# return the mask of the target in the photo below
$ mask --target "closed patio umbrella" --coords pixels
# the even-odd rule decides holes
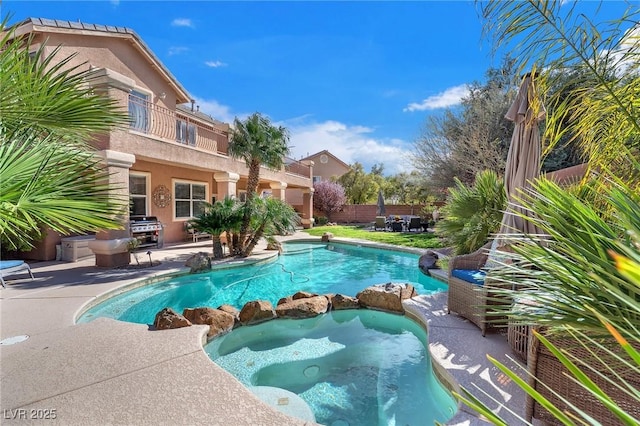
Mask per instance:
[[[386,215],[386,211],[384,199],[381,188],[378,193],[377,208],[376,215],[379,216],[384,216]]]
[[[530,181],[538,177],[540,173],[541,142],[538,125],[540,121],[544,119],[546,111],[536,93],[535,82],[530,72],[524,78],[515,101],[511,106],[505,116],[509,120],[514,121],[515,125],[508,154],[505,170],[504,181],[509,204],[503,217],[498,237],[497,246],[503,245],[501,237],[505,234],[537,234],[538,230],[532,223],[520,217],[515,213],[531,216],[532,212],[526,210],[519,206],[516,198],[523,195],[521,191],[527,187]]]

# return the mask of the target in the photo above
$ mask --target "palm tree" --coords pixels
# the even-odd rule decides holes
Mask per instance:
[[[300,224],[300,218],[296,211],[290,205],[283,201],[278,199],[269,197],[265,199],[257,197],[252,200],[254,214],[252,217],[252,227],[255,231],[250,238],[241,256],[249,256],[258,242],[263,236],[284,235],[294,231],[296,226]]]
[[[637,23],[640,17],[640,9],[631,3],[620,19],[598,23],[576,10],[580,3],[543,0],[529,0],[513,2],[494,0],[482,4],[482,13],[486,21],[485,32],[495,38],[497,48],[503,46],[517,46],[516,65],[520,73],[533,70],[538,72],[537,82],[542,92],[548,91],[548,98],[543,100],[549,112],[544,136],[549,143],[548,152],[565,136],[581,150],[592,171],[607,166],[618,174],[639,181],[629,160],[640,155],[640,83],[640,43]]]
[[[526,237],[512,241],[512,264],[504,266],[494,274],[508,283],[525,287],[527,300],[544,308],[534,311],[509,309],[506,313],[516,320],[542,325],[552,334],[565,333],[574,345],[587,346],[594,356],[588,361],[572,357],[540,335],[540,339],[574,376],[570,378],[595,400],[599,400],[619,424],[639,424],[627,409],[640,406],[640,389],[625,377],[640,377],[640,262],[640,165],[638,161],[640,134],[640,83],[640,54],[637,23],[640,10],[631,4],[621,18],[603,25],[592,21],[587,15],[575,13],[578,2],[572,3],[531,0],[508,2],[494,0],[483,4],[482,11],[487,20],[486,31],[494,33],[498,46],[516,41],[520,70],[533,69],[540,71],[541,88],[555,87],[555,92],[544,101],[549,110],[545,135],[552,145],[566,135],[582,149],[592,171],[578,187],[565,189],[543,179],[534,184],[531,191],[521,197],[520,204],[536,213],[537,217],[523,219],[532,221],[547,235],[545,239]],[[519,383],[525,390],[563,424],[600,424],[585,412],[570,404],[561,409],[514,376],[508,368],[496,362],[500,369]],[[598,387],[586,376],[586,372],[602,372],[614,391],[623,393],[636,403],[619,407],[615,398]],[[466,390],[466,403],[488,416],[495,424],[506,424]],[[612,336],[620,348],[604,347],[598,337]],[[565,80],[572,86],[558,89],[563,73],[577,77]],[[504,291],[508,297],[522,297],[522,292]],[[603,363],[602,354],[613,360]]]
[[[436,224],[436,229],[439,235],[443,236],[447,242],[455,247],[456,254],[462,254],[471,253],[485,244],[491,234],[498,231],[506,204],[506,195],[503,182],[494,171],[486,170],[477,175],[473,187],[468,187],[456,178],[456,188],[450,188],[447,203],[443,209],[443,219]]]
[[[249,170],[247,186],[246,205],[240,230],[239,243],[242,248],[241,252],[246,252],[247,241],[251,220],[251,213],[252,201],[255,196],[259,184],[260,170],[261,165],[277,169],[282,167],[284,163],[284,158],[289,152],[289,134],[286,128],[272,125],[269,119],[258,113],[254,113],[243,121],[235,119],[228,153],[234,158],[243,158]]]
[[[212,236],[213,256],[217,259],[223,258],[224,254],[221,239],[221,233],[226,232],[228,242],[230,239],[231,229],[236,227],[240,221],[242,216],[242,212],[238,207],[236,202],[230,198],[225,198],[225,201],[218,201],[214,204],[205,204],[205,211],[190,221],[193,228],[199,232],[206,232]]]
[[[115,101],[98,93],[92,87],[94,73],[84,64],[72,66],[72,56],[58,60],[59,47],[46,56],[44,43],[31,54],[31,41],[16,38],[12,28],[5,32],[6,20],[0,24],[2,35],[0,55],[0,161],[0,242],[4,250],[27,250],[42,236],[42,229],[49,228],[63,234],[122,228],[118,216],[126,212],[127,200],[114,198],[109,192],[110,187],[106,183],[106,171],[88,143],[92,136],[126,124],[128,119],[126,114],[119,110]]]

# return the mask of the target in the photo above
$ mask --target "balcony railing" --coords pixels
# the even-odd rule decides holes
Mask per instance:
[[[129,103],[130,129],[153,136],[224,155],[228,155],[228,133],[211,125],[193,118],[183,113],[156,105],[134,95],[129,95]]]
[[[285,171],[288,173],[301,176],[308,178],[311,178],[311,171],[310,166],[299,161],[291,159],[286,159]]]
[[[173,110],[153,104],[138,96],[129,95],[129,105],[130,129],[142,133],[152,136],[224,155],[228,155],[229,139],[229,133],[212,125],[198,120],[178,110]],[[285,162],[285,172],[291,174],[307,178],[311,178],[310,166],[293,159],[287,158]]]

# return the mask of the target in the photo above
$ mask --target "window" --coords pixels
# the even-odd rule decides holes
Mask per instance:
[[[203,213],[206,202],[207,185],[199,183],[181,182],[174,182],[175,217],[184,219],[194,217],[202,213]]]
[[[129,103],[128,103],[130,122],[130,128],[137,131],[147,133],[149,128],[149,112],[148,105],[149,95],[135,90],[132,90],[129,96]]]
[[[313,180],[312,183],[314,184],[319,182],[322,181],[322,177],[320,176],[313,176]]]
[[[130,174],[129,179],[130,207],[129,215],[147,215],[148,197],[147,187],[148,188],[147,180],[148,176],[143,174]]]
[[[176,139],[178,143],[187,144],[191,146],[196,146],[196,126],[183,120],[176,120]]]

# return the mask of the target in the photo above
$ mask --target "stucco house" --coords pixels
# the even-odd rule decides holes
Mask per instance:
[[[33,36],[32,50],[44,43],[47,55],[60,45],[59,59],[76,54],[69,65],[82,65],[95,70],[99,77],[94,87],[117,101],[130,114],[130,127],[99,136],[93,143],[108,167],[112,181],[119,189],[113,191],[131,198],[131,215],[155,216],[163,223],[164,243],[185,241],[185,222],[198,213],[203,201],[209,202],[231,196],[242,198],[249,170],[243,160],[232,159],[228,154],[230,124],[218,121],[199,111],[189,93],[134,31],[128,28],[46,19],[30,18],[14,26],[16,37]],[[286,166],[279,170],[262,169],[259,190],[291,203],[301,215],[304,226],[312,226],[313,162],[286,159]],[[122,240],[129,237],[128,218],[123,218],[124,230],[97,233],[93,249],[98,266],[110,266],[121,262],[129,253],[122,252]],[[60,236],[50,233],[40,246],[30,254],[31,258],[49,260],[55,258],[55,245],[60,243]],[[290,201],[287,193],[295,192],[295,201]]]
[[[349,165],[344,162],[327,150],[324,150],[308,156],[300,160],[303,162],[314,161],[313,174],[313,182],[324,180],[329,180],[332,178],[338,178],[348,172],[350,168]]]

